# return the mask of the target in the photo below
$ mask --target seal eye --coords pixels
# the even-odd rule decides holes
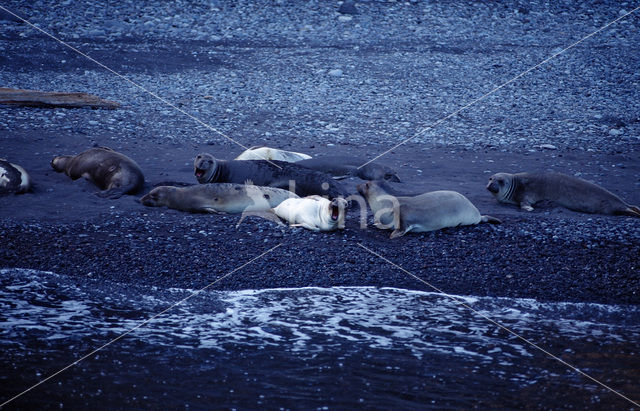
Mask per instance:
[[[268,200],[269,198],[270,200],[270,196],[267,194],[262,195],[264,196],[264,198]]]

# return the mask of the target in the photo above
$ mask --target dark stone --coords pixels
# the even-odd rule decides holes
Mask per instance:
[[[347,0],[340,7],[338,11],[342,14],[355,15],[359,14],[359,13],[356,7],[355,2]]]

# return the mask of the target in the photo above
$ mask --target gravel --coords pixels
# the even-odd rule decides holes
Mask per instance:
[[[633,204],[640,204],[640,24],[637,14],[625,18],[443,122],[438,121],[635,7],[632,3],[516,2],[505,3],[357,2],[357,13],[340,14],[341,2],[94,2],[3,2],[4,6],[132,80],[126,81],[4,13],[0,14],[4,29],[0,35],[0,84],[7,87],[86,92],[124,104],[117,110],[48,110],[0,107],[0,155],[29,169],[37,185],[33,194],[0,198],[0,266],[34,268],[165,286],[197,287],[231,270],[273,246],[284,243],[258,263],[218,283],[225,289],[318,285],[378,285],[425,289],[422,285],[356,245],[362,243],[447,292],[637,304],[640,290],[638,220],[624,217],[590,216],[544,206],[529,214],[496,203],[484,189],[488,175],[500,171],[562,171],[596,181]],[[53,155],[78,152],[99,143],[123,151],[140,163],[150,184],[168,180],[193,182],[190,161],[199,150],[230,158],[243,150],[226,136],[248,145],[267,145],[320,155],[349,153],[369,159],[407,140],[411,140],[379,160],[398,169],[409,190],[456,189],[469,197],[484,212],[505,220],[502,226],[465,227],[389,240],[386,232],[357,229],[357,217],[350,217],[347,231],[320,235],[297,229],[280,230],[269,223],[253,220],[236,230],[236,216],[194,215],[141,207],[129,197],[108,203],[93,196],[94,187],[51,172],[48,163]],[[218,133],[179,112],[176,108],[205,121]],[[150,90],[176,107],[158,101],[142,89]]]

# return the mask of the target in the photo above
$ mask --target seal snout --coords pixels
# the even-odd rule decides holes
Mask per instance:
[[[498,183],[495,181],[490,181],[488,185],[486,186],[487,190],[491,192],[492,193],[497,194],[499,191]]]
[[[370,183],[364,183],[357,185],[357,190],[360,195],[365,196],[367,196],[366,195],[368,191],[368,184]]]
[[[337,221],[339,217],[340,209],[338,205],[336,203],[332,202],[331,207],[331,218],[333,221]]]
[[[196,167],[195,170],[195,176],[198,178],[200,178],[204,176],[206,170],[202,169]]]
[[[336,198],[332,200],[331,201],[329,207],[330,213],[330,217],[332,221],[338,221],[340,218],[341,211],[345,210],[348,203],[345,199],[341,198]]]
[[[152,198],[151,193],[148,193],[148,194],[144,196],[138,200],[136,201],[146,206],[152,206],[154,205],[154,201],[152,201]]]
[[[396,173],[389,173],[389,174],[385,175],[384,179],[388,181],[401,183],[402,182]]]

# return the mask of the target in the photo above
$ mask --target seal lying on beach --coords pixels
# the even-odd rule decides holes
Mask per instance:
[[[331,200],[315,195],[302,198],[293,198],[285,200],[272,210],[277,216],[290,223],[291,226],[300,226],[313,231],[333,231],[337,229],[344,229],[347,204],[346,200],[342,198],[336,198]]]
[[[51,165],[56,172],[63,172],[74,180],[83,177],[97,185],[100,189],[105,191],[96,195],[103,197],[118,198],[125,194],[135,194],[144,186],[144,176],[138,164],[130,158],[107,147],[92,148],[77,155],[69,155],[57,156],[51,161]]]
[[[255,146],[246,150],[234,159],[237,160],[275,160],[289,162],[297,162],[306,159],[311,159],[312,157],[306,154],[265,147]]]
[[[331,198],[344,197],[348,195],[345,189],[328,175],[289,162],[260,160],[244,161],[233,160],[229,161],[216,159],[209,153],[199,153],[194,160],[195,175],[199,183],[234,183],[241,184],[250,179],[256,185],[288,189],[301,196],[318,195],[327,195]]]
[[[550,201],[572,210],[587,213],[626,215],[640,217],[640,208],[627,204],[614,194],[591,182],[569,175],[558,173],[535,174],[531,173],[519,173],[515,174],[503,173],[497,173],[490,177],[487,188],[500,202],[519,205],[522,210],[533,211],[533,205],[541,201]]]
[[[385,189],[385,182],[372,181],[358,185],[358,192],[366,199],[374,214],[374,222],[379,229],[394,229],[390,237],[394,238],[402,236],[408,232],[424,232],[437,230],[448,227],[454,227],[462,225],[473,225],[485,222],[499,224],[500,220],[489,216],[481,215],[477,208],[463,195],[454,191],[437,191],[425,193],[414,197],[392,196]]]
[[[346,178],[352,176],[358,177],[364,180],[384,180],[396,182],[401,182],[396,172],[389,167],[372,162],[360,167],[367,162],[364,160],[348,156],[328,156],[298,161],[297,164],[332,175],[336,179]]]
[[[3,159],[0,159],[0,195],[11,193],[24,193],[30,190],[31,186],[31,179],[25,169],[18,165],[9,162]]]
[[[285,200],[291,198],[297,198],[298,196],[287,190],[269,187],[261,187],[249,184],[239,184],[220,183],[216,184],[208,184],[194,185],[185,187],[165,186],[156,187],[139,200],[144,206],[157,207],[166,206],[170,208],[190,212],[209,212],[242,213],[246,211],[266,211],[276,207]]]

